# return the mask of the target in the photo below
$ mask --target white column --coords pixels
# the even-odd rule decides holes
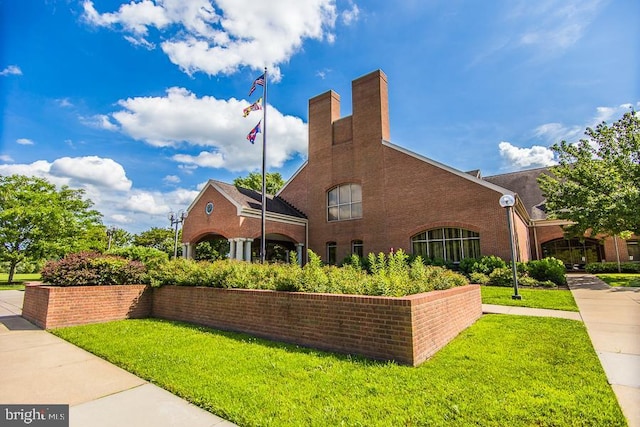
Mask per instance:
[[[182,258],[187,259],[189,259],[189,246],[191,246],[187,243],[183,243],[182,246]]]
[[[304,245],[303,243],[299,243],[295,246],[297,246],[297,260],[299,265],[302,266],[303,266],[303,251]]]
[[[235,246],[236,244],[235,239],[228,239],[230,246],[230,250],[228,256],[229,259],[234,259],[235,257]]]
[[[235,250],[235,259],[239,260],[243,260],[243,245],[244,239],[242,238],[238,238],[234,239],[236,241]]]
[[[244,257],[245,261],[251,262],[252,261],[251,254],[251,250],[253,239],[251,239],[247,238],[246,240],[245,238],[245,245],[244,252],[245,250]]]

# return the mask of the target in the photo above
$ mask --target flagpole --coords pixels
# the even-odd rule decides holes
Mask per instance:
[[[266,259],[266,232],[265,234],[266,226],[266,147],[267,131],[266,112],[268,103],[267,98],[267,69],[265,66],[263,92],[263,133],[262,168],[262,199],[261,222],[261,244],[260,255],[261,263],[265,263]]]

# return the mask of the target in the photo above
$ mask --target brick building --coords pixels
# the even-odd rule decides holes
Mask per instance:
[[[352,81],[352,115],[340,116],[340,96],[332,90],[309,100],[309,157],[276,196],[267,198],[266,237],[270,248],[278,247],[297,251],[300,260],[304,261],[305,248],[311,249],[327,262],[336,263],[353,253],[362,255],[400,249],[410,253],[457,262],[462,258],[495,255],[510,261],[511,253],[505,208],[499,205],[499,198],[507,193],[515,198],[513,213],[514,235],[517,256],[520,262],[554,255],[571,266],[597,261],[617,259],[613,239],[602,242],[591,239],[583,241],[564,239],[560,222],[546,219],[543,197],[535,179],[547,169],[538,169],[483,178],[479,171],[463,172],[412,152],[390,142],[390,133],[387,76],[379,70]],[[211,180],[189,208],[183,231],[184,254],[192,258],[196,243],[212,238],[223,238],[229,241],[231,258],[249,260],[259,257],[261,194]],[[622,261],[640,259],[637,240],[618,241],[618,252]]]

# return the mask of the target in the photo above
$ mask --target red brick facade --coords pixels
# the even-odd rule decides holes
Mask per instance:
[[[362,241],[363,254],[389,251],[400,248],[411,254],[413,236],[437,228],[460,228],[479,234],[480,255],[496,255],[506,260],[512,259],[505,211],[498,203],[503,193],[515,196],[514,236],[518,261],[541,258],[543,243],[564,238],[562,228],[552,221],[542,220],[532,214],[534,207],[539,211],[543,200],[539,187],[533,201],[524,188],[509,186],[503,178],[514,174],[506,174],[484,179],[478,174],[464,173],[404,149],[391,143],[387,83],[387,76],[379,70],[352,81],[352,114],[343,118],[340,113],[340,96],[332,90],[310,99],[308,124],[309,140],[308,160],[287,183],[278,196],[306,216],[306,222],[267,221],[267,235],[280,235],[315,252],[327,261],[327,243],[335,244],[335,262],[351,254],[353,241]],[[191,208],[183,232],[183,242],[192,244],[208,234],[215,234],[229,238],[239,237],[257,239],[260,234],[259,218],[240,214],[240,210],[209,186],[204,190]],[[362,218],[334,221],[328,221],[328,191],[345,184],[359,184],[362,194]],[[616,254],[612,239],[606,239],[600,259],[615,260]],[[209,216],[203,212],[208,200],[221,207]],[[622,262],[629,259],[625,242],[619,242],[618,247]],[[531,187],[537,187],[535,176],[531,175]]]
[[[151,310],[152,300],[151,289],[144,285],[84,286],[61,287],[49,286],[27,285],[25,291],[22,316],[41,328],[48,329],[131,318],[143,318],[148,317]]]
[[[415,366],[426,360],[479,318],[482,313],[479,285],[461,287],[400,298],[345,295],[294,293],[257,290],[232,290],[165,286],[154,291],[153,317],[184,321],[226,330],[245,332],[253,335],[325,350],[366,356],[374,359],[391,360]]]
[[[292,178],[279,195],[306,214],[309,222],[309,248],[325,258],[326,242],[337,242],[337,261],[351,254],[351,241],[363,240],[364,253],[386,251],[400,248],[411,254],[411,237],[419,233],[437,227],[459,227],[480,233],[481,254],[494,254],[506,259],[511,259],[505,210],[498,203],[503,193],[509,191],[410,152],[390,143],[388,100],[386,76],[379,70],[352,82],[352,115],[340,119],[340,96],[331,91],[309,100],[309,159],[298,174]],[[327,221],[327,192],[335,186],[348,183],[360,184],[362,191],[362,218],[343,221]],[[527,225],[520,215],[516,215],[516,229],[519,234],[520,259],[529,260],[529,243]]]

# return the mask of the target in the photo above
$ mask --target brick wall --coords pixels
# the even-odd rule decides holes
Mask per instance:
[[[428,358],[481,316],[480,288],[474,285],[402,298],[372,297],[346,295],[291,293],[259,290],[230,290],[210,288],[165,286],[154,290],[154,300],[152,316],[161,318],[201,324],[221,329],[244,332],[257,336],[335,352],[358,354],[376,359],[391,360],[415,366]]]
[[[85,286],[63,287],[29,285],[25,287],[25,292],[22,315],[26,319],[40,327],[46,329],[118,320],[129,318],[147,318],[151,312],[152,296],[151,289],[144,285],[100,286]]]

